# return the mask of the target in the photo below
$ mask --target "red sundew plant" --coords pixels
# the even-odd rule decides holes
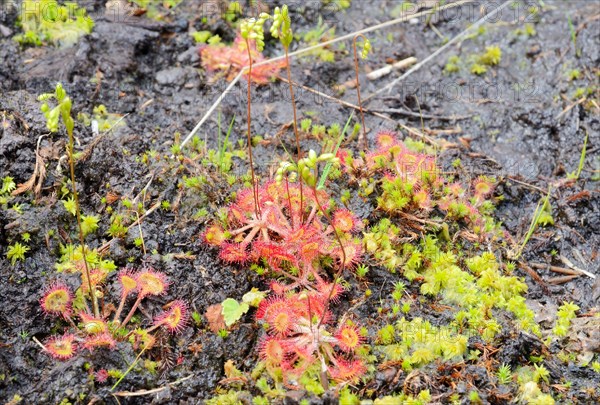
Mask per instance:
[[[121,325],[123,327],[127,324],[137,309],[143,299],[150,295],[154,295],[157,296],[165,294],[169,285],[167,278],[163,273],[150,269],[146,269],[141,272],[135,274],[136,289],[138,296],[133,306]],[[130,280],[126,279],[126,283]],[[118,319],[114,320],[118,322]]]
[[[285,276],[293,281],[287,289],[313,284],[313,280],[317,283],[324,283],[318,258],[325,257],[333,257],[340,265],[344,257],[338,242],[334,237],[334,227],[344,232],[341,238],[345,250],[346,266],[357,262],[362,253],[361,244],[354,240],[351,233],[359,229],[358,221],[348,210],[342,209],[334,211],[334,225],[326,224],[314,195],[306,193],[302,197],[300,186],[286,181],[279,183],[272,181],[259,186],[259,217],[255,212],[252,190],[246,189],[238,192],[236,200],[227,210],[227,222],[224,227],[213,225],[204,234],[205,243],[220,247],[220,258],[227,262],[240,264],[263,261],[270,266],[272,270]],[[326,192],[321,190],[317,194],[319,201],[328,202],[329,198]],[[322,203],[323,210],[328,208],[327,203]]]
[[[356,353],[363,340],[357,327],[349,323],[344,323],[335,328],[330,325],[332,315],[326,307],[330,285],[326,285],[318,291],[289,292],[263,301],[257,311],[256,318],[267,326],[267,334],[260,343],[260,355],[270,372],[281,370],[285,380],[297,379],[313,366],[337,381],[354,382],[366,372],[366,366]],[[332,299],[336,299],[341,290],[337,289]]]
[[[100,383],[104,383],[108,380],[109,374],[107,370],[105,369],[101,369],[97,371],[93,373],[93,374],[95,381],[99,382]]]
[[[125,269],[119,272],[118,278],[121,300],[112,323],[103,318],[94,316],[89,309],[75,313],[78,324],[73,321],[73,292],[63,283],[57,282],[48,287],[40,301],[43,311],[49,315],[62,317],[68,320],[72,327],[72,331],[61,336],[53,336],[47,339],[42,348],[54,358],[62,360],[72,357],[80,347],[91,351],[102,348],[114,350],[118,340],[122,340],[124,326],[128,323],[143,299],[151,295],[157,296],[166,293],[169,283],[165,275],[158,271],[151,269],[146,269],[137,272],[131,269]],[[161,327],[172,333],[181,332],[188,322],[188,306],[181,300],[176,300],[164,306],[165,311],[153,319],[153,325],[146,329],[136,328],[134,335],[144,337],[139,339],[147,349],[155,339],[150,333]],[[124,321],[120,323],[120,314],[125,306],[126,298],[132,293],[137,293],[137,298]]]
[[[483,176],[474,181],[472,187],[466,186],[459,182],[453,182],[443,176],[433,156],[411,150],[408,146],[398,140],[395,133],[388,131],[382,131],[377,136],[377,149],[367,154],[365,164],[371,175],[377,173],[381,174],[381,182],[382,192],[377,201],[380,209],[390,213],[408,213],[412,215],[423,216],[433,209],[438,209],[446,213],[449,217],[465,221],[476,235],[484,235],[490,231],[485,217],[486,203],[486,197],[490,196],[494,188],[494,180]]]
[[[350,210],[346,209],[338,209],[333,215],[332,222],[332,226],[336,228],[338,231],[346,233],[350,232],[354,232],[360,229],[362,225],[359,220]]]
[[[221,72],[226,75],[227,81],[231,81],[244,67],[249,65],[249,60],[246,42],[239,34],[232,45],[228,46],[223,44],[205,45],[200,48],[200,53],[202,60],[202,67],[209,72]],[[268,84],[286,65],[285,61],[277,61],[267,64],[253,67],[251,75],[252,81],[258,84]],[[266,60],[260,51],[258,51],[254,41],[250,41],[250,52],[254,64],[262,62]],[[245,74],[246,80],[249,76]]]

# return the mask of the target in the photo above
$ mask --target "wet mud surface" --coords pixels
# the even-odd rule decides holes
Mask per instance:
[[[102,103],[109,112],[126,116],[121,125],[99,137],[81,123],[76,123],[77,150],[89,152],[75,167],[83,212],[101,214],[100,228],[85,240],[91,248],[105,245],[109,256],[118,267],[150,265],[165,272],[173,282],[166,296],[143,304],[148,317],[171,299],[184,299],[198,314],[229,297],[239,299],[254,286],[265,290],[268,285],[253,272],[224,264],[199,238],[214,212],[225,203],[230,190],[223,178],[217,178],[196,194],[179,186],[179,180],[194,170],[170,158],[173,141],[185,137],[227,85],[223,78],[212,84],[200,65],[198,50],[189,30],[208,30],[231,42],[235,36],[232,28],[214,15],[202,20],[206,2],[186,0],[161,22],[141,16],[115,20],[104,14],[104,1],[83,3],[95,20],[94,31],[70,48],[22,48],[8,35],[0,34],[0,178],[11,175],[17,184],[25,183],[33,173],[38,142],[48,172],[38,199],[23,193],[0,210],[0,402],[8,402],[18,393],[26,403],[117,403],[106,385],[95,384],[88,375],[98,368],[125,370],[137,357],[130,344],[120,342],[118,350],[88,353],[60,363],[49,358],[31,339],[45,340],[56,328],[56,321],[44,315],[38,301],[47,283],[58,278],[55,268],[61,245],[76,237],[76,224],[59,199],[67,173],[64,135],[48,133],[36,96],[51,91],[60,80],[74,102],[73,110],[91,115],[94,107]],[[502,181],[497,193],[504,196],[495,214],[517,241],[526,233],[537,205],[552,184],[550,199],[555,225],[534,233],[523,254],[527,261],[565,266],[560,257],[600,277],[600,195],[596,178],[600,169],[600,117],[597,104],[572,98],[578,88],[592,88],[587,100],[598,100],[600,51],[600,8],[591,1],[545,1],[545,7],[533,16],[528,9],[538,2],[518,2],[471,37],[454,45],[393,88],[365,103],[366,108],[389,115],[390,120],[366,114],[370,143],[379,128],[396,129],[398,123],[426,131],[433,138],[457,145],[442,152],[439,159],[447,169],[455,159],[460,159],[465,176],[494,175]],[[165,387],[154,395],[119,398],[120,403],[198,403],[213,396],[229,358],[243,371],[251,370],[257,359],[256,349],[261,332],[248,313],[225,339],[209,331],[206,320],[191,324],[179,335],[165,337],[170,354],[149,352],[150,360],[170,356],[178,365],[154,374],[143,368],[127,375],[117,389],[130,392]],[[450,39],[481,17],[479,8],[472,6],[384,28],[369,35],[375,52],[361,63],[361,91],[365,97],[389,83],[399,72],[371,82],[363,73],[410,56],[423,60]],[[505,330],[497,338],[497,362],[517,365],[533,356],[545,355],[551,376],[572,381],[571,402],[592,403],[585,390],[600,385],[600,374],[573,362],[566,364],[554,359],[539,339],[517,330]],[[574,301],[582,314],[597,312],[600,305],[600,281],[583,275],[560,285],[550,282],[560,274],[537,268],[538,281],[519,268],[529,287],[527,298],[544,328],[551,329],[554,321],[548,314],[564,301]],[[253,89],[253,132],[265,139],[255,148],[256,165],[264,178],[273,173],[285,148],[272,140],[291,119],[285,83],[279,82]],[[291,8],[298,32],[307,32],[322,18],[341,35],[388,20],[400,2],[378,0],[374,2],[353,1],[350,9],[333,11],[316,2]],[[355,104],[355,90],[337,88],[355,77],[350,42],[334,46],[335,64],[304,56],[291,62],[294,81]],[[146,208],[167,200],[174,209],[157,209],[142,222],[146,254],[134,243],[140,232],[135,226],[122,238],[107,237],[110,215],[103,199],[108,193],[144,202]],[[408,380],[380,370],[367,386],[383,396],[413,383],[416,392],[427,387],[443,403],[451,392],[468,392],[468,387],[439,383],[455,372],[430,364]],[[307,91],[298,90],[298,109],[322,125],[345,122],[352,110]],[[367,279],[374,298],[353,309],[356,319],[375,319],[380,296],[389,296],[396,276],[374,265]],[[234,142],[245,137],[245,83],[241,82],[219,107],[225,123],[236,117],[231,137]],[[587,351],[599,353],[598,317],[574,319],[573,345],[587,345]],[[502,48],[502,60],[481,77],[469,72],[469,56],[483,53],[490,44]],[[6,256],[7,248],[25,232],[32,238],[25,260],[12,265]],[[493,384],[483,368],[463,363],[461,370],[478,389]],[[337,310],[341,314],[364,296],[365,283],[348,275],[352,289]],[[218,120],[215,112],[198,134],[215,149]],[[577,169],[586,132],[588,136],[586,163],[578,181],[566,183],[567,174]],[[18,5],[2,14],[1,25],[15,34]],[[418,315],[440,324],[452,316],[419,306]],[[483,403],[502,403],[514,393],[490,390]],[[374,207],[357,199],[352,206],[360,217],[369,218]],[[446,62],[454,54],[464,66],[455,74],[445,72]],[[234,157],[234,174],[246,174],[247,162]],[[274,40],[268,40],[265,55],[276,55],[281,51]],[[535,27],[535,36],[515,33],[527,24]],[[292,148],[292,132],[284,130],[284,146]],[[205,207],[209,215],[198,221],[193,214]],[[576,47],[571,39],[569,18],[577,31]],[[319,146],[314,140],[304,140],[306,149]],[[119,296],[110,279],[107,293]],[[573,69],[581,71],[578,79],[568,77]],[[78,279],[70,275],[67,281],[77,287]],[[471,337],[470,348],[483,344]],[[10,207],[21,203],[21,214]]]

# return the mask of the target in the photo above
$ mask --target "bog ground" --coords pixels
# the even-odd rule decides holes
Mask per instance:
[[[356,166],[341,168],[325,189],[337,206],[349,209],[362,225],[353,236],[362,253],[359,261],[343,271],[344,292],[331,308],[332,325],[348,318],[364,329],[365,374],[351,384],[332,379],[328,388],[316,373],[313,381],[279,385],[263,370],[255,371],[268,329],[257,320],[254,307],[223,332],[209,319],[211,306],[232,298],[238,301],[253,288],[274,294],[271,282],[282,275],[226,261],[221,251],[206,242],[206,232],[250,183],[246,144],[246,80],[240,80],[185,148],[178,147],[226,87],[232,71],[208,72],[202,63],[198,31],[231,45],[243,18],[229,2],[177,1],[119,3],[129,15],[106,12],[114,5],[101,1],[78,1],[94,22],[93,30],[68,47],[22,45],[12,37],[23,33],[18,21],[23,2],[0,2],[0,178],[18,187],[34,177],[35,185],[22,193],[0,192],[0,400],[4,403],[129,403],[133,404],[258,403],[257,396],[273,403],[338,403],[342,387],[345,404],[360,399],[383,404],[408,403],[544,403],[550,395],[556,403],[600,403],[600,191],[600,7],[595,1],[514,1],[391,88],[369,98],[409,68],[370,81],[365,74],[412,56],[420,62],[502,3],[479,1],[421,16],[370,32],[371,52],[359,65],[369,149],[361,159],[359,137],[360,111],[339,102],[357,104],[351,39],[290,59],[299,119],[311,119],[300,139],[301,150],[331,151],[338,140],[337,132],[355,112],[340,149],[354,155]],[[82,350],[65,361],[53,359],[37,343],[70,329],[68,321],[47,315],[38,303],[48,285],[59,280],[74,290],[81,286],[81,276],[56,270],[71,263],[65,247],[79,245],[77,222],[64,202],[71,196],[65,127],[50,133],[37,96],[54,91],[60,81],[73,103],[77,183],[82,214],[99,216],[98,228],[86,235],[85,243],[119,268],[155,268],[171,281],[166,294],[143,301],[131,324],[148,327],[167,302],[183,300],[193,315],[179,333],[158,330],[153,348],[143,352],[127,338],[118,339],[115,350]],[[380,131],[397,131],[407,157],[432,155],[446,187],[494,178],[493,194],[480,193],[496,206],[490,215],[498,225],[500,240],[469,239],[474,226],[458,220],[450,222],[448,241],[440,224],[452,215],[441,205],[414,213],[381,209],[386,196],[382,183],[398,172],[376,159],[385,154]],[[496,257],[499,273],[514,288],[519,277],[528,287],[521,295],[539,330],[522,328],[515,310],[490,303],[484,326],[474,327],[476,313],[447,297],[457,278],[440,282],[439,291],[428,291],[427,237],[439,239],[479,287],[483,282],[471,259],[487,252]],[[294,35],[291,52],[418,11],[426,11],[439,2],[361,1],[288,2]],[[253,164],[262,185],[273,179],[281,161],[296,159],[292,109],[285,68],[266,84],[252,85]],[[463,354],[416,359],[411,335],[400,330],[417,325],[432,333],[456,333],[469,337]],[[392,242],[399,261],[393,272],[381,253],[381,240],[370,250],[369,235],[386,233],[373,227],[386,220],[399,229]],[[116,270],[104,282],[102,304],[108,314],[118,307],[120,294]],[[334,244],[320,274],[329,282],[335,277],[341,257]],[[412,277],[406,270],[412,242],[424,261]],[[283,54],[279,41],[266,34],[265,58]],[[579,306],[572,319],[558,309],[567,301]],[[326,217],[314,208],[321,233],[331,232]],[[16,243],[29,247],[21,259],[9,253]],[[551,218],[531,226],[541,210]],[[395,338],[387,342],[384,329],[391,324]],[[556,332],[562,318],[567,318],[566,333]],[[402,355],[395,359],[393,349],[404,344]],[[106,382],[99,381],[103,371],[113,371]],[[267,12],[282,3],[264,2]],[[361,264],[369,268],[365,275],[356,274]],[[511,366],[503,381],[500,367]]]

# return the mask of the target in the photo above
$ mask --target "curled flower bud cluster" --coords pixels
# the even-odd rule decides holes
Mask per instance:
[[[308,157],[300,159],[297,164],[286,162],[281,162],[275,177],[276,182],[280,183],[288,172],[297,173],[305,184],[306,184],[310,187],[315,187],[318,179],[316,171],[318,163],[324,162],[339,165],[339,159],[332,153],[324,153],[318,156],[315,151],[311,149],[309,152]]]

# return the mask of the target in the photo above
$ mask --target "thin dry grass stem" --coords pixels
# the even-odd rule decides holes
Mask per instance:
[[[140,390],[132,392],[128,391],[121,391],[111,394],[115,396],[126,397],[132,397],[149,395],[158,393],[192,378],[194,376],[193,374],[186,377],[177,380],[171,383],[168,383],[164,386],[148,390]]]
[[[38,137],[36,149],[35,153],[36,159],[35,163],[34,170],[30,178],[24,184],[19,184],[17,188],[10,194],[14,196],[33,189],[37,200],[40,196],[41,190],[46,174],[45,162],[40,154],[40,148],[42,139],[48,134],[45,134]]]
[[[363,109],[361,99],[360,87],[359,72],[359,66],[357,48],[356,40],[361,37],[366,42],[369,40],[362,34],[356,34],[353,39],[353,45],[354,63],[357,95],[359,111],[360,112],[362,127],[362,139],[359,139],[359,144],[362,144],[363,151],[367,150],[368,146],[368,143],[366,135],[366,129]]]
[[[546,269],[557,273],[574,276],[579,276],[582,274],[578,272],[577,271],[562,267],[544,264],[545,263],[529,263],[532,268],[541,269]]]
[[[544,281],[540,275],[524,262],[519,260],[518,265],[519,263],[519,268],[526,272],[529,276],[541,286],[543,290],[546,294],[549,294],[550,292],[547,285]]]
[[[555,117],[555,121],[559,119],[568,112],[576,106],[586,101],[587,99],[587,97],[583,97],[571,104],[564,109],[563,109],[561,113],[560,113]]]
[[[403,16],[389,21],[371,26],[340,37],[295,51],[288,54],[288,58],[307,53],[344,40],[352,39],[355,35],[364,34],[401,23],[411,19],[429,15],[438,12],[475,2],[477,0],[461,0],[437,8]],[[235,77],[226,88],[213,103],[209,109],[198,123],[181,143],[181,147],[188,143],[212,114],[226,96],[233,88],[249,68],[246,65]],[[284,59],[286,55],[283,55],[273,58],[254,64],[254,68],[260,66],[275,62]]]
[[[575,279],[579,277],[579,275],[566,275],[568,276],[555,277],[548,280],[548,284],[555,285],[565,284],[566,283]]]
[[[32,341],[42,349],[42,351],[47,352],[48,352],[48,349],[34,336],[32,336]]]
[[[516,176],[508,176],[508,178],[512,181],[530,189],[535,190],[543,194],[547,193],[547,190],[545,190],[539,187],[534,185],[517,179]]]

